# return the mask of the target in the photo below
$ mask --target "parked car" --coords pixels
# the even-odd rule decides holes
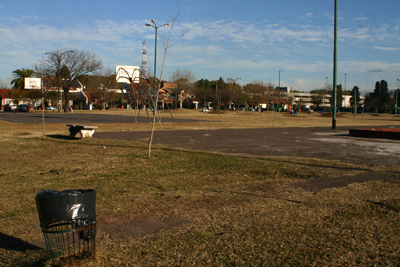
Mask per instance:
[[[27,104],[21,104],[17,106],[16,112],[29,112],[30,108]]]
[[[6,104],[4,107],[4,111],[7,112],[11,112],[16,110],[17,106],[18,105],[12,104]]]

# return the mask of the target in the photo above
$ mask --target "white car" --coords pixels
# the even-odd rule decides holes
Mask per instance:
[[[4,111],[9,112],[16,111],[17,107],[17,105],[15,104],[6,104],[4,107]]]

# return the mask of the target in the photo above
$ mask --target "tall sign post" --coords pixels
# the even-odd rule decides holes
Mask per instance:
[[[43,105],[44,100],[43,85],[43,80],[42,78],[38,78],[26,77],[24,80],[24,89],[31,90],[39,90],[40,88],[42,95],[42,139],[46,138],[45,137],[45,133],[44,114],[44,103]]]

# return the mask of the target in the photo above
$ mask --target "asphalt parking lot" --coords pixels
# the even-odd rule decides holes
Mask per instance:
[[[58,123],[79,124],[112,123],[131,123],[135,122],[135,116],[125,116],[104,114],[76,113],[66,113],[62,112],[58,113],[57,111],[49,113],[45,113],[45,123]],[[4,112],[0,112],[0,120],[13,122],[26,123],[42,123],[42,113],[24,113]],[[152,120],[152,117],[148,118],[144,116],[138,117],[138,122],[147,122]],[[163,122],[171,122],[174,121],[170,118],[163,118]],[[175,119],[176,122],[181,122],[190,121],[190,120]]]
[[[153,144],[167,147],[214,153],[254,156],[275,156],[317,158],[347,162],[358,164],[396,166],[400,164],[400,140],[358,138],[349,136],[349,127],[338,127],[334,130],[328,127],[322,128],[275,128],[241,129],[199,130],[171,131],[155,131]],[[94,125],[98,123],[134,123],[134,117],[98,114],[46,113],[46,123],[82,123]],[[96,132],[93,137],[97,138],[127,140],[145,142],[150,137],[150,132]],[[27,123],[42,123],[41,113],[7,113],[1,112],[0,120]],[[147,117],[139,117],[139,122],[147,122]],[[172,122],[171,118],[162,120],[164,122]],[[193,120],[176,120],[176,122]],[[392,126],[379,126],[385,128]]]
[[[159,131],[154,133],[153,144],[163,145],[172,148],[176,148],[215,153],[229,154],[251,156],[279,156],[292,157],[315,158],[333,160],[337,160],[356,164],[398,166],[400,162],[400,141],[380,139],[358,138],[349,136],[349,128],[345,127],[339,127],[335,130],[328,128],[276,128],[242,129],[198,130],[176,131]],[[132,140],[144,142],[150,136],[150,132],[114,132],[112,133],[103,132],[99,133],[95,133],[94,137],[99,138],[108,138],[124,140]]]

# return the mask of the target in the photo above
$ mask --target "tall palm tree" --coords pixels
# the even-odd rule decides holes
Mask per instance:
[[[20,98],[23,98],[22,91],[22,89],[24,89],[25,82],[25,78],[28,77],[32,77],[35,73],[35,71],[31,69],[21,68],[23,69],[19,69],[12,71],[14,79],[11,82],[12,87],[13,89],[11,93],[13,98],[13,103],[14,101],[17,105],[18,103]]]
[[[11,82],[12,88],[21,89],[19,90],[24,89],[24,82],[26,77],[32,77],[35,73],[35,71],[31,69],[21,68],[23,69],[19,69],[12,71],[14,79]]]

